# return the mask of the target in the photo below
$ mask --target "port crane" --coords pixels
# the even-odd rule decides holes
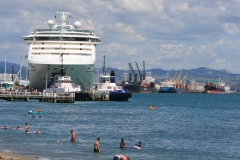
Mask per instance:
[[[133,81],[132,80],[132,76],[134,76],[134,80],[136,83],[137,79],[137,75],[134,71],[132,66],[130,62],[129,65],[129,82]]]
[[[142,75],[140,72],[137,62],[135,61],[139,74],[140,78],[140,80],[143,80]]]

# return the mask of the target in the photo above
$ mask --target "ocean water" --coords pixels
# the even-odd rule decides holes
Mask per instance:
[[[104,160],[112,160],[115,154],[123,154],[130,157],[131,160],[158,160],[162,159],[167,160],[205,159],[219,160],[240,159],[240,94],[211,95],[205,94],[156,94],[133,94],[132,98],[127,102],[106,102],[96,101],[68,103],[63,104],[57,103],[39,102],[35,100],[28,102],[17,101],[11,102],[0,100],[0,126],[6,125],[10,127],[8,130],[0,129],[0,137],[3,141],[0,144],[0,150],[2,150],[45,159],[58,159],[91,160],[95,159]],[[13,130],[17,126],[24,127],[26,121],[29,125],[29,131],[35,132],[38,127],[41,130],[42,134],[27,134],[22,130]],[[44,112],[41,118],[28,115],[23,119],[23,114],[38,107]],[[98,136],[101,138],[100,145],[101,153],[93,153],[93,144]],[[77,133],[77,141],[73,143],[69,141],[71,128]],[[128,148],[124,149],[119,148],[120,138],[124,138]],[[142,140],[142,150],[134,150],[133,145]],[[157,110],[147,110],[148,105],[155,105]],[[54,142],[58,139],[64,139],[66,142]]]

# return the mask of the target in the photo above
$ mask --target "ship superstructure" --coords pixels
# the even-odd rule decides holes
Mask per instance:
[[[46,85],[45,84],[48,78],[53,77],[58,74],[64,75],[66,73],[73,80],[75,84],[80,85],[79,79],[81,79],[84,85],[88,86],[93,84],[94,70],[94,65],[96,58],[96,53],[95,49],[97,44],[101,43],[101,38],[95,36],[94,31],[90,30],[80,30],[81,23],[78,21],[74,22],[74,26],[67,22],[67,18],[71,18],[72,14],[68,12],[63,11],[61,12],[57,12],[57,14],[61,14],[61,23],[59,24],[54,22],[53,20],[49,20],[47,23],[49,27],[48,29],[36,29],[32,31],[30,35],[22,37],[24,43],[28,43],[29,47],[28,55],[27,57],[28,61],[29,73],[29,87],[36,89],[41,90],[45,89]],[[54,83],[55,79],[51,82]]]

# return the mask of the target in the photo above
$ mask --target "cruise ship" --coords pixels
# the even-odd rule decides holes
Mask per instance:
[[[85,88],[91,88],[93,83],[94,75],[94,65],[96,58],[96,45],[101,43],[102,41],[100,37],[95,36],[94,31],[90,30],[80,29],[81,25],[80,21],[75,21],[73,25],[72,25],[66,20],[72,18],[72,14],[63,10],[62,12],[55,12],[61,15],[61,23],[56,23],[52,20],[48,20],[47,25],[48,23],[49,28],[45,29],[36,29],[32,31],[29,35],[22,37],[23,42],[28,43],[29,48],[27,57],[28,61],[29,73],[29,89],[36,89],[41,91],[46,88],[55,83],[55,77],[59,77],[59,74],[64,75],[70,76],[76,85],[84,85]],[[57,17],[55,14],[55,18]]]

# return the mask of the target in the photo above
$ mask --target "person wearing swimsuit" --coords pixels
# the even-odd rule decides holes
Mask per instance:
[[[94,144],[94,152],[100,152],[100,148],[99,141],[100,143],[100,138],[98,137]]]
[[[113,159],[114,160],[130,160],[130,158],[123,155],[115,155]]]
[[[124,139],[122,137],[120,144],[120,148],[127,148],[127,147],[124,142]]]

